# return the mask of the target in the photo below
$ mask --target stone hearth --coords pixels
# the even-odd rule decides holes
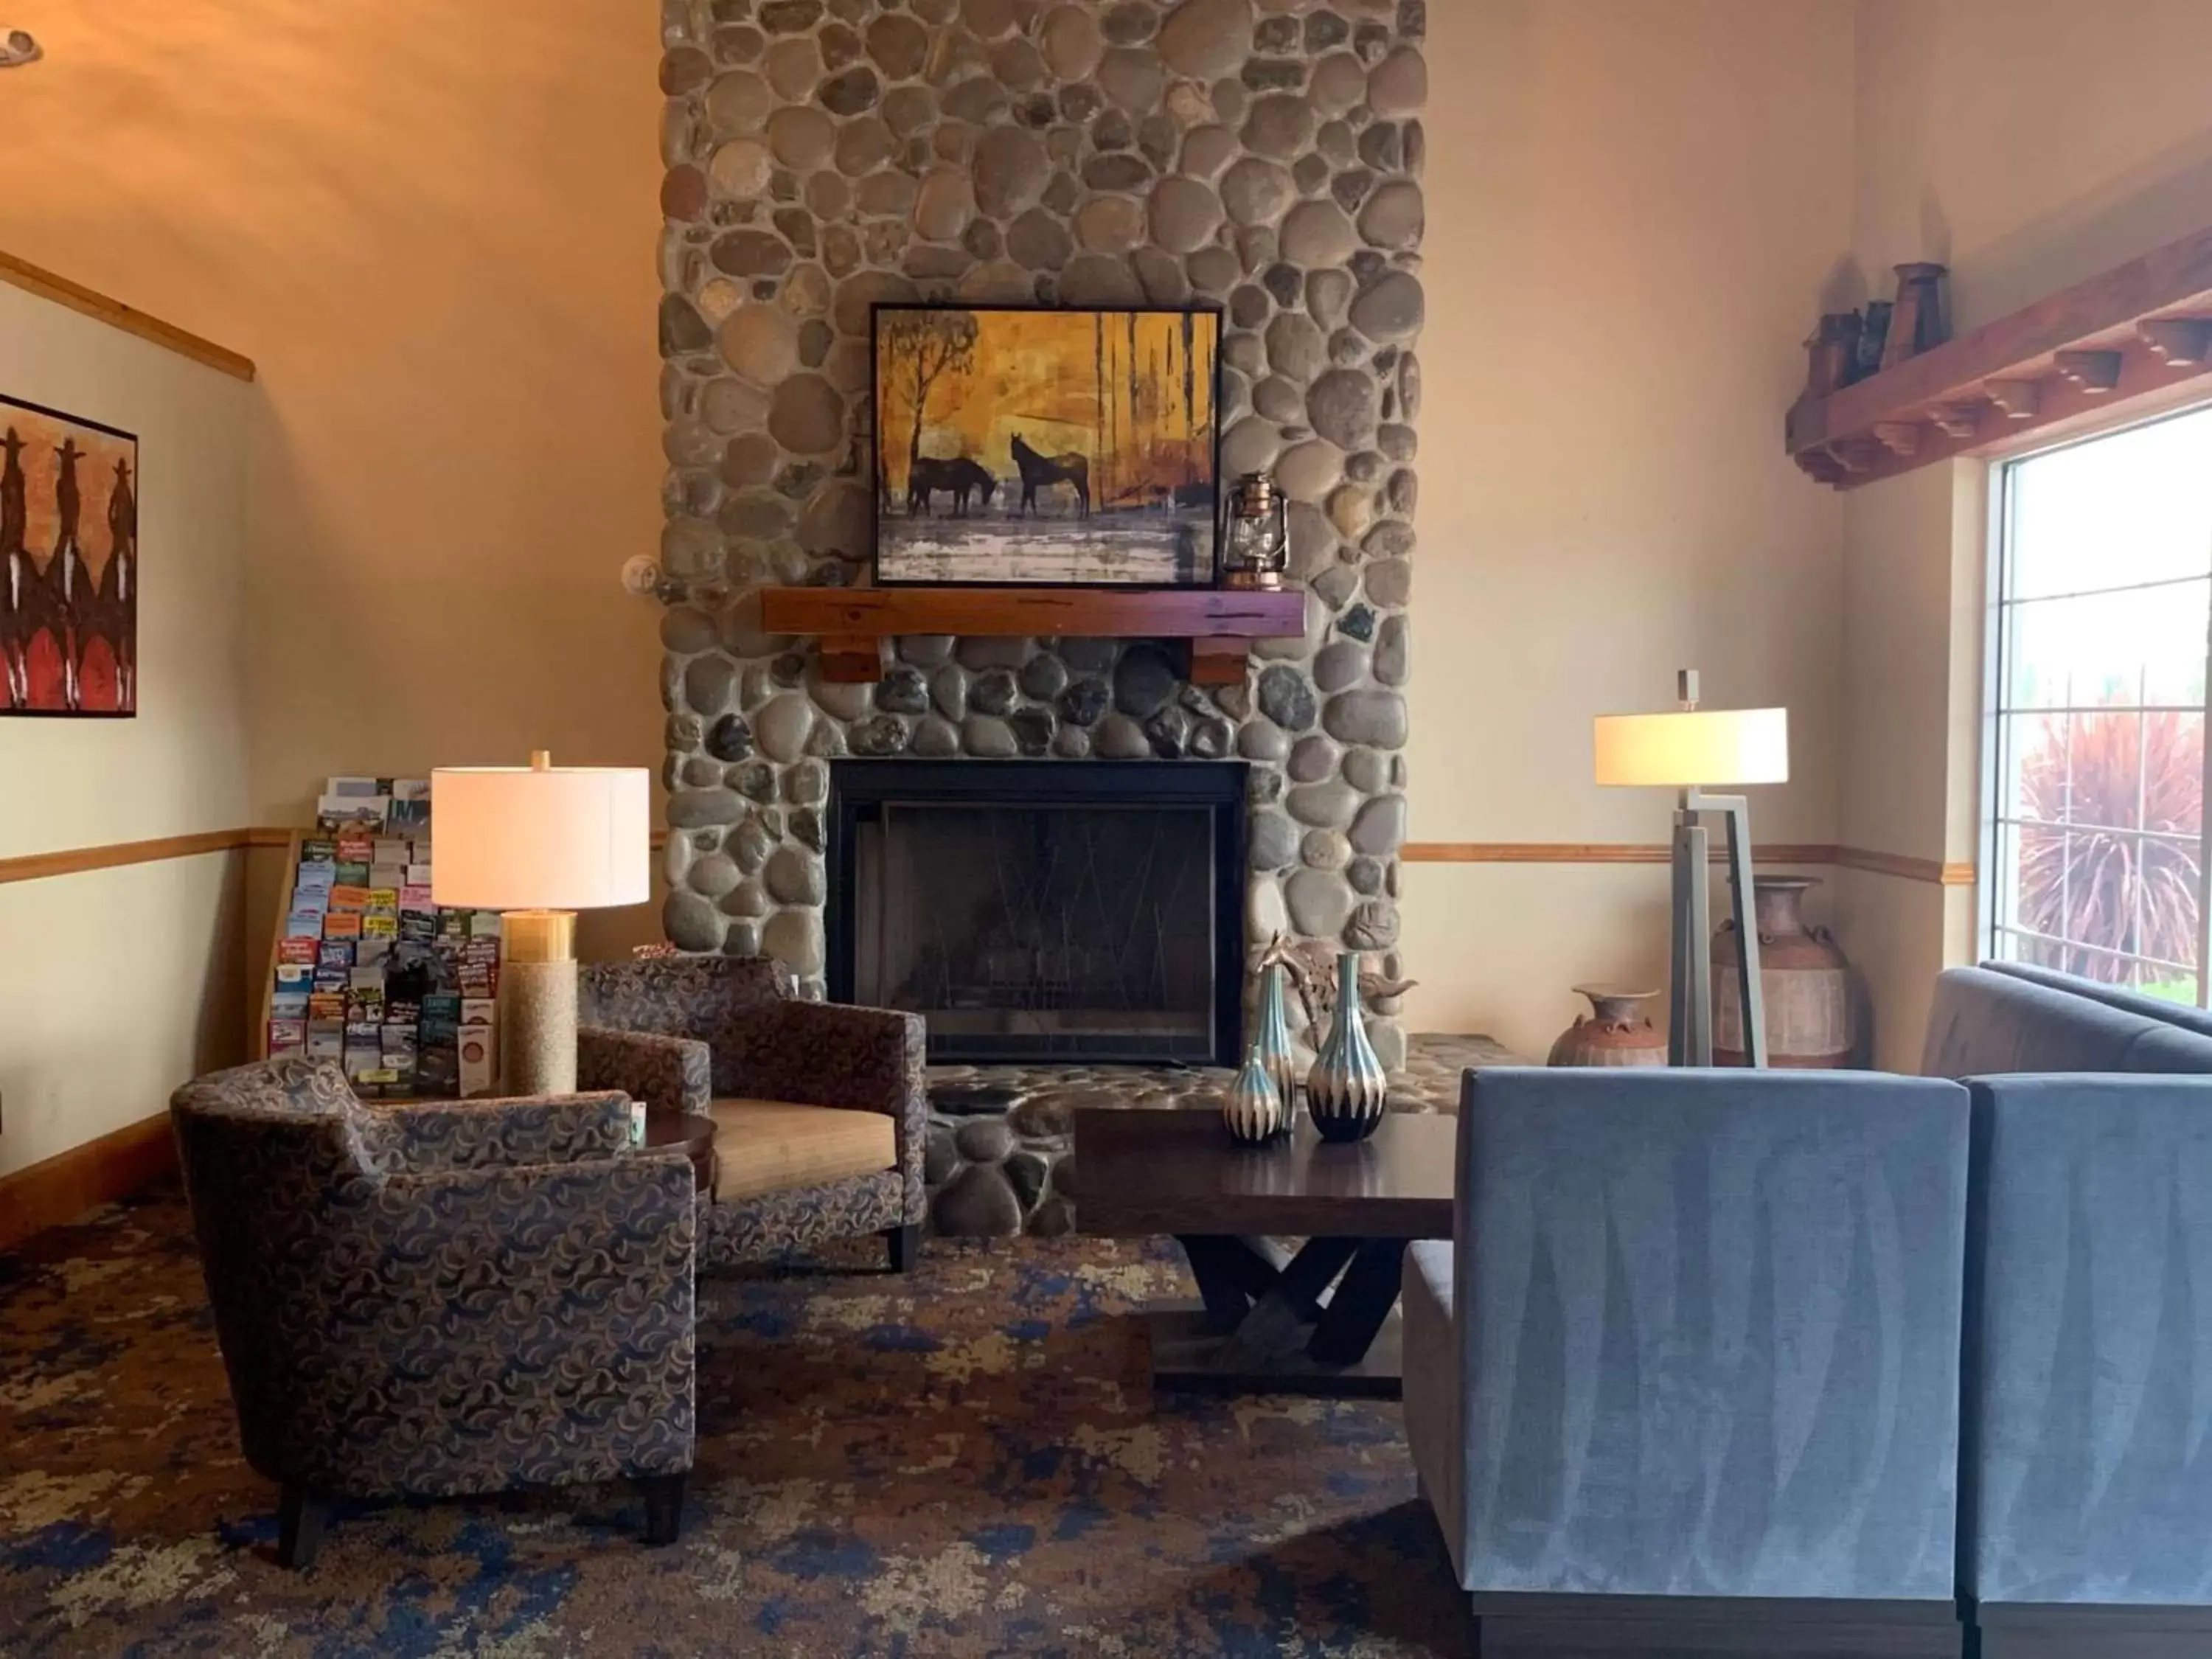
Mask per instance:
[[[926,1170],[933,1229],[947,1236],[1001,1237],[1025,1231],[1054,1236],[1072,1229],[1079,1176],[1073,1152],[1073,1116],[1080,1106],[1218,1110],[1231,1075],[1223,1069],[1103,1066],[947,1066],[930,1068],[931,1111]],[[1521,1063],[1515,1056],[1486,1037],[1423,1034],[1409,1038],[1406,1065],[1390,1077],[1390,1109],[1408,1112],[1456,1112],[1462,1072],[1467,1067]]]
[[[1408,623],[1420,370],[1425,0],[664,0],[660,349],[666,523],[661,545],[667,807],[665,932],[684,951],[774,954],[817,996],[825,988],[823,808],[831,757],[1238,757],[1250,763],[1244,927],[1249,963],[1272,934],[1370,952],[1386,979],[1400,978],[1400,850],[1406,833]],[[1258,642],[1244,683],[1211,689],[1189,684],[1179,652],[1154,640],[904,637],[875,684],[827,680],[815,640],[763,630],[758,589],[867,580],[874,487],[869,406],[871,307],[914,300],[1085,305],[1206,305],[1223,312],[1222,474],[1271,471],[1291,501],[1291,578],[1306,597],[1304,635]],[[1395,1001],[1370,1007],[1376,1051],[1395,1069],[1408,1058]]]

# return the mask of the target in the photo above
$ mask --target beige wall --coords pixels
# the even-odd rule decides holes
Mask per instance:
[[[1850,8],[1735,0],[1488,0],[1430,8],[1436,98],[1428,114],[1427,325],[1413,700],[1413,836],[1421,842],[1664,842],[1672,805],[1662,793],[1598,791],[1590,781],[1590,716],[1601,711],[1667,707],[1678,666],[1698,666],[1711,702],[1790,707],[1795,776],[1787,787],[1753,792],[1754,834],[1761,842],[1831,842],[1838,786],[1840,506],[1790,465],[1778,440],[1780,415],[1803,381],[1802,338],[1844,240],[1851,207]],[[1663,983],[1667,873],[1663,866],[1416,865],[1407,870],[1406,928],[1413,1029],[1481,1030],[1537,1056],[1577,1010],[1574,982],[1609,977]]]
[[[0,718],[0,858],[232,829],[246,820],[247,793],[241,646],[246,434],[257,402],[249,386],[18,289],[0,285],[0,391],[135,433],[140,441],[139,716],[130,720]],[[238,915],[239,854],[216,854],[0,885],[0,1175],[161,1111],[171,1088],[201,1066],[235,1058],[243,1023],[233,961]]]
[[[1839,284],[1847,299],[1887,291],[1889,265],[1917,258],[1949,264],[1956,326],[1967,330],[2212,222],[2212,104],[2207,104],[2203,64],[2212,60],[2212,6],[2185,0],[1860,0],[1856,27],[1855,264]],[[1920,471],[1846,495],[1844,569],[1844,842],[1931,860],[1980,860],[1978,754],[1989,467],[1978,462]],[[1838,902],[1839,928],[1871,979],[1882,1019],[1881,1063],[1908,1066],[1917,1054],[1929,983],[1941,967],[1978,954],[1972,898],[1881,876],[1853,875]]]
[[[579,0],[536,0],[522,21],[510,9],[413,0],[334,6],[251,0],[209,8],[157,0],[23,0],[9,21],[35,32],[47,58],[8,81],[9,185],[0,194],[0,246],[258,358],[264,392],[251,501],[247,822],[305,823],[319,780],[331,771],[418,774],[435,763],[520,760],[534,746],[574,762],[654,764],[660,757],[656,605],[624,596],[616,574],[626,556],[655,550],[660,524],[655,337],[659,95],[653,12]],[[617,927],[651,930],[649,913]],[[377,645],[404,647],[380,666]]]
[[[1761,841],[1856,843],[1931,859],[1972,854],[1961,835],[1961,607],[1952,485],[1932,475],[1838,499],[1790,469],[1777,439],[1812,315],[1898,258],[1948,257],[1967,325],[2212,219],[2212,141],[2201,95],[2212,9],[2191,0],[1455,0],[1431,6],[1427,339],[1413,769],[1415,839],[1433,842],[1660,842],[1668,803],[1589,785],[1588,716],[1664,702],[1676,666],[1699,665],[1712,700],[1790,706],[1798,777],[1753,802]],[[624,599],[613,573],[659,531],[653,342],[657,95],[651,22],[583,0],[544,0],[520,29],[502,12],[400,0],[376,8],[21,0],[48,60],[9,77],[10,188],[0,196],[0,245],[257,356],[266,376],[252,449],[243,822],[297,822],[329,769],[403,771],[550,745],[565,757],[650,763],[659,756],[654,607]],[[1577,979],[1653,976],[1664,945],[1662,866],[1414,865],[1407,871],[1406,942],[1418,1026],[1486,1030],[1535,1053],[1572,1015]],[[1849,944],[1877,965],[1882,1003],[1911,1002],[1959,933],[1957,902],[1888,877],[1851,875],[1828,890]],[[405,641],[406,669],[356,678],[333,665],[355,639]],[[598,949],[653,928],[647,911],[603,920],[586,938]]]

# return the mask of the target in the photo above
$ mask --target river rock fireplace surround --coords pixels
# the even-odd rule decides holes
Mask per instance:
[[[1397,955],[1420,361],[1425,3],[1401,0],[664,0],[661,374],[666,523],[660,547],[668,805],[665,930],[681,949],[775,954],[817,996],[830,990],[829,813],[834,762],[1242,763],[1246,801],[1241,937],[1248,1006],[1252,963],[1271,936],[1368,951],[1387,979],[1405,974]],[[871,520],[868,333],[872,305],[921,299],[984,303],[1217,305],[1223,308],[1222,471],[1271,471],[1291,500],[1291,577],[1306,611],[1297,637],[1259,640],[1231,684],[1194,671],[1190,647],[1070,621],[1024,637],[887,634],[874,678],[851,682],[849,645],[765,625],[764,591],[864,583]],[[1056,1115],[1039,1110],[1006,1135],[945,1121],[933,1130],[930,1182],[948,1231],[1055,1225],[1058,1182],[1014,1175],[1013,1156],[1051,1157]],[[1406,1057],[1395,1005],[1370,1008],[1377,1052],[1395,1069]],[[947,1218],[954,1187],[988,1194]]]

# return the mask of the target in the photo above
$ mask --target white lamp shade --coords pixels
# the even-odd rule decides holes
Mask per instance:
[[[1595,719],[1595,781],[1600,786],[1692,787],[1785,782],[1789,775],[1786,708],[1692,710],[1655,714],[1603,715]]]
[[[572,910],[637,904],[649,898],[650,780],[645,769],[549,768],[440,768],[432,772],[433,899],[440,906],[501,910]]]

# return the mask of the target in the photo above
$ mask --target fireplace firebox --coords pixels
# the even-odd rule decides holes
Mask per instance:
[[[1246,781],[1242,763],[892,759],[833,761],[827,827],[827,980],[831,1000],[913,1011],[927,1017],[931,1060],[1234,1064],[1242,1018]]]

